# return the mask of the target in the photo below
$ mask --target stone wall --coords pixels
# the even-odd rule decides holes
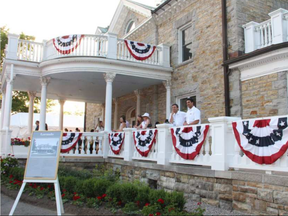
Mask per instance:
[[[251,21],[254,21],[260,23],[269,19],[270,19],[269,13],[280,8],[288,9],[288,1],[286,0],[244,0],[227,0],[227,7],[228,29],[228,37],[229,53],[231,58],[240,55],[244,52],[244,30],[241,26]]]
[[[288,176],[280,173],[266,174],[260,171],[214,171],[207,168],[197,166],[173,165],[164,166],[149,162],[136,162],[138,161],[128,162],[117,159],[62,159],[60,165],[79,170],[85,169],[92,170],[96,164],[103,164],[107,169],[111,169],[120,171],[120,179],[127,181],[139,180],[148,184],[153,188],[164,189],[167,191],[177,191],[184,192],[185,197],[194,201],[207,203],[224,209],[246,211],[244,212],[255,214],[270,214],[288,215]]]
[[[86,115],[86,132],[88,132],[92,129],[94,128],[94,130],[97,123],[97,120],[98,118],[102,120],[102,104],[88,103],[87,102]]]
[[[272,116],[281,115],[285,115],[288,113],[287,90],[287,72],[279,72],[281,73],[276,73],[269,75],[247,80],[242,82],[242,98],[243,114],[243,118],[250,118]]]

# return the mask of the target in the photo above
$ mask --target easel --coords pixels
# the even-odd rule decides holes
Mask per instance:
[[[61,213],[64,214],[64,210],[61,193],[59,181],[57,176],[56,180],[25,180],[24,178],[22,185],[15,201],[9,214],[9,215],[13,215],[18,203],[26,185],[26,183],[54,183],[55,197],[56,199],[57,215],[61,215]]]

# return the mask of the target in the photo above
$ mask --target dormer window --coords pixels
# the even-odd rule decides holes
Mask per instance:
[[[129,33],[131,31],[135,28],[135,22],[132,20],[130,20],[127,25],[126,27],[125,34]]]

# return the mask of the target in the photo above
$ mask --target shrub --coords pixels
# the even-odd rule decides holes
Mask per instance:
[[[151,204],[157,204],[159,203],[158,200],[161,199],[164,201],[164,205],[165,204],[167,203],[166,196],[167,192],[166,192],[163,190],[151,190],[149,196],[149,200]]]
[[[9,175],[9,172],[11,168],[16,167],[18,166],[18,162],[17,159],[11,156],[10,157],[10,153],[7,157],[2,159],[1,157],[1,175],[3,174],[5,175]]]
[[[135,199],[137,201],[139,201],[139,206],[142,207],[147,203],[149,203],[149,194],[151,189],[147,186],[145,185],[141,185],[143,186],[139,186],[138,189],[138,193]]]
[[[115,201],[121,201],[121,192],[122,190],[121,183],[117,183],[115,184],[114,184],[108,188],[107,193],[110,198],[115,199]]]
[[[65,178],[61,179],[63,182],[63,187],[61,184],[61,188],[66,190],[69,193],[74,193],[76,189],[77,182],[79,181],[76,177],[70,176],[66,176],[68,177],[63,177]]]
[[[183,210],[185,204],[185,200],[184,195],[182,192],[177,192],[175,191],[171,193],[167,193],[166,197],[167,203],[172,204],[181,211]]]
[[[82,190],[84,195],[85,193],[86,197],[92,197],[96,198],[97,196],[101,196],[106,193],[106,191],[110,186],[112,183],[109,181],[105,179],[88,179],[83,182]]]
[[[16,179],[22,181],[24,177],[24,168],[18,167],[11,167],[9,171],[9,175],[12,175],[14,179]]]
[[[83,180],[86,179],[92,178],[92,173],[90,171],[86,170],[81,170],[81,171],[70,169],[72,168],[68,168],[63,166],[59,166],[58,175],[61,176],[72,176]]]
[[[133,214],[133,215],[138,213],[139,212],[139,208],[135,202],[130,202],[128,203],[124,206],[123,211],[124,213],[129,215]]]
[[[126,182],[128,183],[122,183],[121,186],[121,200],[123,203],[134,202],[138,194],[138,188],[133,184]]]

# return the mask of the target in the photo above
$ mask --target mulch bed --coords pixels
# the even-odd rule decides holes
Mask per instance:
[[[104,204],[97,209],[77,206],[67,203],[64,204],[64,209],[65,213],[76,215],[123,215],[122,211],[119,209],[116,213],[112,213],[109,209],[105,208]],[[53,201],[44,196],[43,198],[39,199],[36,198],[36,196],[30,196],[29,197],[28,192],[23,193],[19,202],[22,202],[36,206],[48,209],[53,211],[54,209],[56,212],[56,201]],[[16,197],[19,191],[17,190],[11,190],[6,188],[6,186],[2,185],[1,186],[1,193],[14,199],[16,199]]]

